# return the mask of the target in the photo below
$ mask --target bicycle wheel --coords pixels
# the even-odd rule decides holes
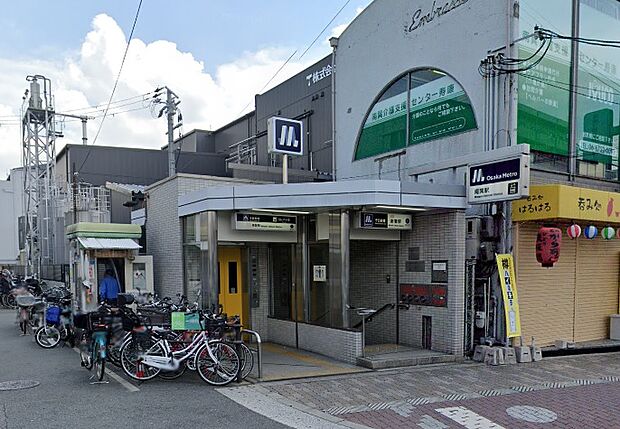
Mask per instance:
[[[94,365],[96,372],[96,376],[98,381],[102,381],[104,377],[105,371],[105,366],[106,360],[102,353],[101,346],[99,341],[94,341],[92,355],[92,360],[94,361]]]
[[[213,341],[202,345],[196,354],[195,363],[196,368],[201,378],[206,382],[213,385],[222,386],[226,385],[235,380],[240,369],[240,360],[234,348],[225,343],[217,341]],[[212,359],[208,351],[210,347],[212,355],[216,358],[217,362]]]
[[[121,346],[120,354],[121,366],[126,375],[135,380],[144,381],[152,379],[158,375],[162,370],[146,365],[142,362],[142,356],[146,355],[159,356],[164,356],[165,352],[161,345],[151,339],[138,341],[130,339]]]
[[[241,359],[241,368],[242,378],[245,379],[251,372],[253,368],[254,364],[254,357],[252,352],[247,345],[242,343],[241,346],[242,353],[240,357]]]
[[[9,294],[5,299],[5,306],[9,307],[8,308],[12,309],[16,308],[17,305],[16,304],[15,296],[11,294]]]
[[[54,326],[45,326],[45,325],[37,329],[35,333],[35,340],[37,344],[41,347],[46,349],[50,349],[56,347],[60,343],[61,339],[61,334],[59,330]]]
[[[108,346],[108,350],[107,357],[110,362],[117,367],[121,367],[120,351],[121,345],[116,344],[109,347]]]

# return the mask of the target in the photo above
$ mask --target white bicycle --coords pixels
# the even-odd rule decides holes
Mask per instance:
[[[156,334],[144,328],[139,328],[122,346],[120,350],[121,365],[124,371],[130,378],[140,381],[150,380],[157,376],[161,371],[172,372],[178,371],[187,364],[190,359],[202,379],[207,383],[218,386],[224,386],[236,379],[240,370],[240,358],[233,347],[220,340],[210,340],[204,330],[195,336],[189,345],[179,350],[173,351],[169,341],[162,335]]]

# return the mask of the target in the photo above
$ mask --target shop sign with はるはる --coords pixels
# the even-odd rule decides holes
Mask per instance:
[[[506,320],[506,330],[507,338],[517,337],[521,337],[521,328],[516,279],[514,267],[514,261],[511,254],[497,254],[496,258],[503,296],[504,305]]]
[[[522,221],[552,219],[569,219],[575,221],[584,221],[614,223],[620,223],[620,193],[602,191],[585,188],[562,185],[536,185],[530,187],[530,196],[526,199],[514,201],[512,208],[512,221]]]

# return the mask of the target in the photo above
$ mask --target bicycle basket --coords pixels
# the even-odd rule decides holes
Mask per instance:
[[[130,331],[135,327],[140,325],[140,320],[135,314],[127,312],[126,314],[124,311],[121,315],[122,319],[122,329],[125,331]]]
[[[210,318],[207,318],[205,322],[205,329],[211,333],[214,333],[223,331],[226,327],[226,320],[222,318],[218,318],[214,319]]]
[[[51,306],[47,309],[46,316],[46,323],[54,325],[56,325],[60,323],[61,308],[57,306]]]
[[[73,323],[76,329],[89,329],[89,318],[87,313],[82,313],[78,314],[74,314],[73,319]]]
[[[21,307],[30,307],[34,305],[36,303],[37,299],[32,295],[20,295],[15,298],[16,304]]]

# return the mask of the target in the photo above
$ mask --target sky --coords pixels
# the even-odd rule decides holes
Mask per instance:
[[[166,144],[166,124],[149,101],[150,93],[160,86],[169,86],[179,97],[184,126],[180,132],[188,132],[195,128],[216,129],[253,109],[253,98],[292,54],[291,60],[265,90],[269,89],[330,53],[328,38],[339,34],[372,0],[315,0],[311,2],[298,0],[183,0],[175,2],[159,0],[143,0],[138,20],[111,106],[96,141],[96,145],[160,148]],[[0,0],[3,13],[0,17],[1,38],[0,43],[0,178],[4,179],[10,169],[21,165],[20,109],[28,75],[43,75],[51,80],[56,111],[95,117],[88,121],[89,145],[100,128],[103,113],[118,73],[139,0],[73,0],[17,2]],[[57,124],[65,137],[56,140],[57,153],[66,143],[81,143],[81,122],[67,119]],[[312,42],[345,4],[346,6],[308,52],[301,56]]]

